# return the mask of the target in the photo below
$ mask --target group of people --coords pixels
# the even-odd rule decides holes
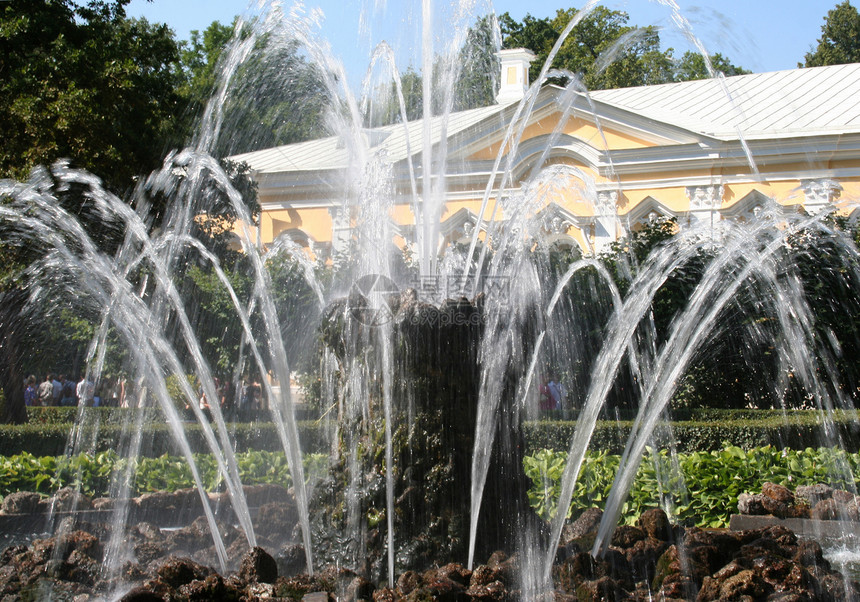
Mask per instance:
[[[37,383],[36,375],[30,375],[24,383],[24,397],[25,405],[29,407],[48,406],[76,406],[80,404],[91,406],[101,406],[126,407],[126,381],[122,378],[110,378],[102,380],[99,384],[94,383],[83,373],[77,381],[61,373],[57,378],[49,372],[41,383]]]
[[[228,413],[234,410],[244,411],[249,410],[266,409],[260,383],[255,380],[243,379],[239,387],[227,380],[215,379],[216,392],[222,412]],[[211,409],[211,404],[202,388],[199,391],[199,409],[206,411]],[[237,394],[238,392],[238,404],[236,404]]]

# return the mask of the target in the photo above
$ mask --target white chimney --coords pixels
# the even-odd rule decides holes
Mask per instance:
[[[529,86],[529,65],[537,57],[531,50],[523,48],[501,50],[495,54],[500,58],[501,68],[500,87],[496,99],[499,104],[504,104],[522,99]]]

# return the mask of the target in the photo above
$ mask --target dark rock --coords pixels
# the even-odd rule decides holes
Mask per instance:
[[[819,500],[811,510],[811,518],[819,520],[839,520],[841,506],[837,501],[832,498]]]
[[[152,541],[143,541],[134,545],[133,550],[137,561],[143,564],[148,564],[156,560],[165,556],[166,548],[163,544],[156,543]]]
[[[611,542],[612,545],[617,547],[626,548],[632,547],[635,543],[646,538],[647,536],[644,530],[643,530],[638,527],[627,525],[621,525],[616,528],[613,534]]]
[[[801,540],[798,544],[796,553],[793,558],[794,561],[806,566],[816,566],[823,565],[826,561],[823,557],[823,552],[819,543],[812,540]]]
[[[762,486],[762,494],[767,497],[785,505],[793,505],[795,502],[795,497],[791,490],[782,485],[769,482],[765,482]]]
[[[762,598],[768,590],[767,585],[762,578],[757,575],[751,570],[745,570],[726,579],[720,586],[720,597],[727,600],[736,600],[743,596],[751,596],[755,599]]]
[[[778,518],[785,518],[788,512],[789,506],[766,495],[762,494],[761,498],[761,502],[765,512],[766,513]]]
[[[845,505],[849,504],[857,501],[857,496],[850,492],[843,490],[834,490],[832,493],[832,499],[836,501],[837,503]]]
[[[264,534],[275,540],[279,539],[284,540],[288,539],[299,520],[298,513],[295,503],[289,503],[281,501],[267,503],[260,507],[256,516],[253,521],[254,530],[258,535]]]
[[[366,579],[360,576],[355,576],[348,584],[346,587],[344,599],[347,600],[370,600],[373,598],[374,586]]]
[[[477,584],[471,585],[466,592],[471,600],[480,601],[501,601],[507,599],[507,591],[505,585],[500,581],[494,581],[486,584]]]
[[[119,599],[119,602],[164,602],[165,598],[151,591],[143,586],[137,586],[129,591]]]
[[[97,537],[88,532],[80,530],[62,534],[57,539],[57,545],[59,556],[63,559],[67,559],[74,552],[91,558],[100,560],[102,556],[102,547]]]
[[[605,600],[622,600],[627,598],[626,592],[621,587],[618,582],[608,576],[604,576],[596,580],[582,582],[576,589],[576,593],[577,599],[583,602],[601,602]]]
[[[640,517],[638,523],[640,528],[650,537],[664,541],[669,541],[672,536],[672,529],[667,515],[661,508],[646,510]]]
[[[378,589],[373,592],[373,602],[397,602],[399,599],[396,594],[395,591],[387,587]]]
[[[92,503],[89,497],[70,487],[66,487],[59,490],[51,499],[53,511],[58,512],[66,512],[76,510],[88,510],[93,508]]]
[[[764,507],[764,503],[763,501],[766,496],[759,494],[755,494],[741,493],[738,497],[738,510],[740,514],[757,516],[769,514]]]
[[[288,578],[302,573],[306,570],[306,556],[304,547],[300,544],[287,544],[280,549],[275,557],[278,569],[278,574]]]
[[[174,588],[178,588],[195,580],[203,580],[212,573],[211,569],[197,563],[190,559],[172,556],[167,559],[156,571],[159,579],[167,585]]]
[[[817,485],[805,486],[799,486],[794,490],[795,498],[801,500],[805,501],[808,506],[813,507],[821,500],[831,498],[834,490],[829,486],[822,484],[815,484]]]
[[[592,538],[596,535],[603,513],[601,509],[595,508],[591,508],[585,510],[574,522],[569,525],[565,525],[562,534],[561,541],[564,546],[573,541],[588,538]]]
[[[212,574],[201,580],[196,580],[179,588],[180,595],[190,601],[236,601],[240,599],[241,593],[239,590],[228,586],[220,575],[216,574]]]
[[[638,578],[653,578],[656,568],[657,561],[666,551],[669,547],[668,542],[649,537],[635,542],[632,547],[628,548],[625,552],[626,560],[630,568]]]
[[[278,576],[278,569],[276,561],[266,551],[259,547],[253,547],[242,559],[239,574],[240,578],[249,583],[275,583]]]
[[[42,499],[39,494],[32,492],[14,492],[3,498],[2,509],[2,514],[30,514],[38,512],[39,508],[39,503]]]
[[[488,584],[503,580],[504,575],[497,570],[487,565],[480,565],[473,570],[470,581],[470,586],[488,585]]]

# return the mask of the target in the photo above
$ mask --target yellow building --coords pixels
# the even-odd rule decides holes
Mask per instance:
[[[716,226],[720,220],[747,220],[770,198],[790,211],[816,212],[832,204],[860,198],[860,64],[821,67],[580,94],[548,84],[528,98],[528,65],[533,56],[527,49],[501,51],[502,84],[496,105],[435,117],[427,124],[420,120],[238,155],[231,159],[248,163],[258,184],[262,213],[257,235],[262,245],[284,235],[325,257],[346,247],[363,209],[356,186],[371,165],[384,166],[392,202],[387,212],[397,245],[410,244],[415,240],[416,215],[424,202],[420,160],[428,135],[435,162],[445,153],[444,176],[433,180],[443,202],[437,245],[468,240],[476,227],[486,229],[486,221],[509,219],[519,198],[529,198],[547,241],[592,252],[657,216],[675,216],[682,228],[695,222]],[[495,163],[511,177],[492,176]],[[509,131],[517,144],[504,142]],[[477,220],[486,196],[483,220]]]

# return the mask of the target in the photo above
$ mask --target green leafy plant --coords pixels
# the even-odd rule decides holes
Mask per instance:
[[[738,497],[743,492],[759,492],[763,483],[770,481],[792,488],[802,485],[824,483],[839,488],[854,487],[859,481],[854,477],[860,468],[860,454],[833,448],[780,449],[772,446],[759,447],[748,450],[735,446],[726,446],[720,450],[677,454],[673,456],[666,450],[649,450],[639,467],[636,478],[622,510],[622,521],[632,525],[647,508],[663,507],[676,522],[703,527],[726,527],[731,513],[736,512]],[[532,482],[529,494],[530,503],[537,513],[547,521],[556,514],[567,453],[544,449],[524,458],[525,472]],[[588,452],[575,487],[568,517],[575,516],[586,508],[604,505],[620,462],[620,456],[602,452]]]

